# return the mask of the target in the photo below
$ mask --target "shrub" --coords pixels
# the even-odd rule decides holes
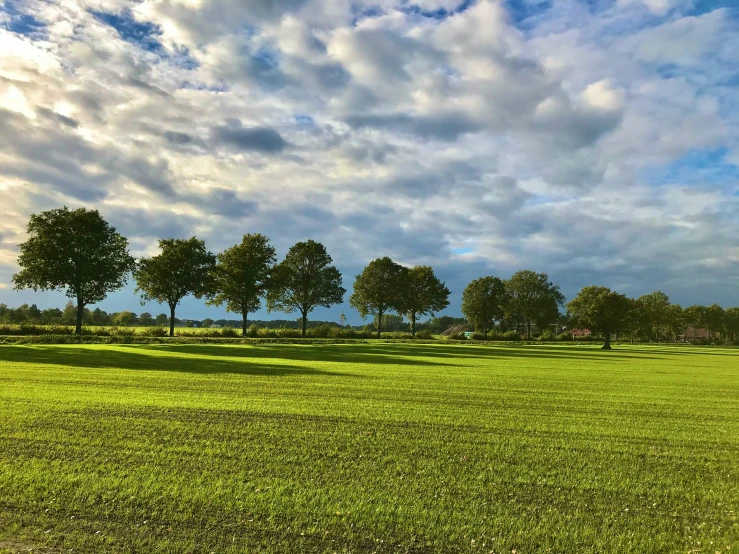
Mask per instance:
[[[277,336],[281,338],[302,338],[302,331],[298,329],[284,328],[284,327],[277,330]]]
[[[428,329],[423,330],[419,331],[416,334],[416,338],[419,339],[429,340],[434,338],[433,335],[432,331]]]
[[[509,331],[504,333],[503,333],[501,337],[500,336],[501,340],[512,341],[521,341],[522,339],[520,333],[517,331]]]
[[[164,337],[168,336],[169,332],[166,328],[162,327],[151,327],[146,329],[141,333],[143,336],[154,337]]]
[[[547,341],[552,341],[556,339],[556,337],[554,331],[550,329],[544,329],[540,337],[540,340]]]
[[[134,329],[129,327],[120,327],[114,326],[109,329],[109,335],[119,337],[132,337],[135,333]]]
[[[488,336],[478,332],[476,332],[470,337],[474,340],[481,341],[486,341],[491,339],[492,338]]]
[[[251,338],[256,338],[259,334],[259,327],[255,324],[253,324],[248,327],[247,332],[247,336]]]
[[[458,333],[454,333],[447,336],[451,340],[459,340],[461,341],[468,340],[466,334],[465,336],[464,332],[460,332]]]
[[[321,338],[327,338],[333,335],[334,330],[336,327],[326,324],[324,324],[307,330],[307,335],[312,337]]]
[[[219,336],[231,338],[235,338],[239,336],[239,333],[234,329],[230,327],[223,327],[225,328],[221,329],[217,336]]]

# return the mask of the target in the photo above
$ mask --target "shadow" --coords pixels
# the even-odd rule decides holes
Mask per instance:
[[[262,344],[245,346],[207,345],[148,345],[151,349],[190,354],[202,354],[213,357],[244,357],[266,359],[285,359],[312,362],[331,362],[357,364],[375,364],[429,366],[461,366],[454,360],[497,358],[527,358],[607,361],[614,359],[661,359],[635,352],[601,351],[598,347],[578,346],[516,345],[472,345],[468,343],[452,344],[439,344],[385,343],[379,341],[372,343],[346,344],[266,345]]]
[[[189,356],[159,356],[149,348],[126,345],[125,350],[107,346],[92,348],[81,346],[64,346],[2,345],[0,349],[0,362],[14,362],[38,364],[60,365],[83,368],[111,368],[131,370],[166,371],[208,375],[224,373],[246,375],[277,376],[308,375],[316,375],[358,377],[358,375],[324,370],[301,366],[283,365],[242,360],[227,360],[210,357],[210,353],[193,350]]]

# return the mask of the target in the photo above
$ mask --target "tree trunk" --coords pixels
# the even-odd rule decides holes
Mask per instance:
[[[411,325],[412,337],[415,337],[415,332],[416,316],[415,312],[411,312]]]
[[[530,320],[527,320],[527,340],[530,340],[531,336],[531,324]]]
[[[81,295],[77,295],[77,306],[76,327],[75,332],[78,337],[82,334],[82,321],[84,309],[84,304]]]
[[[175,314],[175,311],[176,305],[170,305],[171,316],[170,317],[170,331],[169,335],[170,337],[174,337]]]
[[[377,337],[381,339],[381,333],[382,321],[383,311],[378,311],[378,324]]]
[[[306,311],[302,311],[302,337],[306,337],[307,319],[307,313]]]
[[[602,349],[607,350],[611,350],[611,335],[610,331],[606,331],[604,334],[605,338],[605,341],[603,346]]]
[[[244,311],[242,314],[242,336],[246,336],[247,332],[247,326],[248,312]]]

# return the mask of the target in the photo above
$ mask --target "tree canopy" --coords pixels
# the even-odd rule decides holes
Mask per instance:
[[[487,276],[472,281],[465,289],[462,296],[462,312],[470,323],[485,336],[492,328],[495,322],[501,319],[504,314],[503,306],[506,300],[506,290],[504,282],[497,277]]]
[[[341,303],[346,290],[342,286],[342,276],[338,269],[332,265],[332,259],[323,244],[310,240],[304,242],[300,242],[291,247],[284,260],[273,268],[271,283],[267,296],[268,311],[282,311],[288,313],[300,311],[302,319],[302,336],[306,335],[307,316],[313,309],[320,306],[327,308],[334,304]]]
[[[551,283],[546,273],[537,273],[527,270],[523,270],[514,274],[505,284],[507,296],[506,310],[514,320],[519,320],[526,325],[527,333],[527,339],[531,337],[531,324],[537,324],[540,328],[557,321],[559,314],[559,307],[564,304],[565,298],[557,286]]]
[[[225,250],[217,255],[217,263],[213,275],[213,285],[208,304],[218,306],[225,304],[227,311],[242,314],[242,334],[246,335],[248,314],[257,311],[261,306],[261,298],[267,294],[271,272],[276,259],[275,250],[270,244],[268,238],[261,234],[245,234],[242,239],[241,243]]]
[[[378,323],[377,330],[378,338],[381,334],[382,324],[382,316],[389,311],[402,312],[401,290],[408,269],[396,263],[388,257],[382,257],[374,260],[367,265],[360,275],[356,276],[353,289],[353,293],[350,298],[350,305],[358,311],[362,318],[366,318],[368,314],[376,315]]]
[[[583,288],[578,294],[576,298],[569,302],[568,308],[573,319],[577,324],[603,334],[604,338],[604,344],[602,349],[611,350],[611,335],[618,330],[628,315],[631,305],[630,300],[624,295],[615,292],[606,287],[598,286],[589,286]]]
[[[21,270],[12,277],[16,289],[31,288],[35,290],[64,290],[67,296],[77,300],[76,313],[76,333],[81,335],[82,319],[85,306],[102,301],[108,294],[124,286],[128,275],[135,265],[135,261],[128,251],[128,241],[104,220],[97,210],[78,209],[70,211],[66,206],[60,209],[55,209],[32,215],[27,227],[29,239],[21,244],[18,262]]]
[[[430,314],[443,310],[449,305],[450,290],[437,277],[431,267],[422,265],[405,270],[401,276],[401,280],[398,292],[399,296],[398,306],[400,310],[410,320],[412,336],[415,336],[416,324],[418,316]]]
[[[170,308],[170,336],[174,336],[175,309],[183,297],[190,295],[200,298],[212,289],[212,275],[216,260],[215,256],[206,249],[204,241],[192,237],[188,239],[159,239],[160,254],[149,258],[141,258],[133,274],[137,282],[136,291],[140,293],[143,301],[154,301],[167,304]]]

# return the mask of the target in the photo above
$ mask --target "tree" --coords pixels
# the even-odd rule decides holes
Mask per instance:
[[[134,272],[134,276],[137,282],[136,292],[141,294],[142,304],[147,301],[155,301],[159,303],[167,303],[170,309],[170,336],[174,336],[175,312],[177,306],[184,297],[192,294],[198,299],[212,289],[211,278],[216,259],[214,255],[206,249],[204,242],[194,237],[188,239],[159,239],[160,254],[150,258],[141,258]]]
[[[128,241],[104,220],[97,210],[77,209],[71,211],[66,207],[31,215],[27,228],[29,239],[20,245],[19,265],[22,269],[12,277],[16,289],[31,288],[35,290],[65,290],[67,297],[76,299],[76,335],[81,333],[84,306],[102,301],[108,293],[119,289],[125,285],[127,276],[134,266],[135,262],[128,252]]]
[[[685,325],[693,330],[691,338],[695,339],[695,329],[701,327],[705,326],[706,307],[698,305],[694,305],[685,309],[683,314]],[[687,335],[687,328],[686,330],[686,337]]]
[[[132,312],[128,311],[123,311],[115,314],[113,318],[113,323],[118,326],[129,327],[135,325],[137,318],[136,314]]]
[[[149,312],[144,312],[139,315],[138,320],[139,325],[149,327],[154,325],[154,319]]]
[[[360,275],[356,276],[353,289],[353,293],[350,299],[350,305],[356,309],[362,318],[366,318],[369,313],[377,317],[377,336],[381,336],[383,315],[388,311],[395,311],[402,312],[401,296],[400,292],[408,269],[394,262],[388,256],[371,261],[364,269]]]
[[[657,340],[664,335],[664,331],[669,322],[669,308],[670,304],[669,297],[664,293],[660,291],[656,291],[649,294],[644,295],[638,298],[637,301],[641,308],[646,326],[650,336]]]
[[[169,319],[167,315],[163,313],[158,315],[157,315],[155,319],[155,325],[158,326],[163,326],[167,325]]]
[[[732,339],[736,342],[739,335],[739,307],[733,307],[727,309],[725,313],[725,322],[727,331],[732,334]]]
[[[470,323],[485,336],[492,328],[495,321],[499,321],[504,315],[503,306],[506,300],[506,288],[504,282],[497,277],[487,276],[472,281],[465,289],[462,296],[462,312]]]
[[[300,242],[291,247],[284,260],[274,267],[267,296],[268,311],[282,311],[288,313],[299,311],[302,318],[302,336],[306,336],[307,316],[315,307],[321,306],[327,308],[334,304],[342,303],[345,290],[342,286],[342,276],[338,269],[332,265],[332,259],[322,244],[311,240]]]
[[[667,328],[672,336],[673,341],[677,343],[678,336],[682,334],[685,330],[685,312],[679,304],[670,304],[667,309],[666,314],[666,318]]]
[[[569,302],[568,309],[573,319],[581,326],[602,334],[604,338],[604,344],[602,349],[611,350],[611,335],[620,328],[622,324],[627,318],[631,304],[630,300],[624,295],[615,292],[606,287],[596,286],[589,286],[583,288],[573,300]]]
[[[430,266],[416,266],[405,271],[402,277],[399,290],[399,307],[401,311],[410,320],[412,336],[415,336],[417,317],[423,315],[432,314],[446,308],[449,304],[448,298],[450,294],[449,289],[436,276]]]
[[[564,304],[565,298],[560,291],[559,287],[552,284],[545,273],[536,273],[532,271],[523,270],[516,273],[505,283],[507,299],[507,310],[514,319],[519,319],[526,325],[527,333],[527,338],[531,338],[531,329],[532,323],[536,323],[538,327],[542,328],[549,324],[557,321],[559,314],[559,307]]]
[[[215,321],[210,318],[205,318],[205,319],[201,321],[201,327],[206,328],[211,328]]]
[[[714,304],[705,308],[705,312],[704,319],[708,333],[708,339],[712,338],[712,333],[723,331],[725,324],[725,312],[723,308],[716,304]]]
[[[245,234],[241,243],[225,250],[216,256],[218,261],[214,273],[214,285],[207,303],[211,305],[220,306],[225,303],[227,311],[242,314],[242,335],[246,335],[248,314],[257,311],[261,306],[261,297],[266,295],[272,268],[276,260],[275,250],[270,244],[268,238],[261,234]]]

